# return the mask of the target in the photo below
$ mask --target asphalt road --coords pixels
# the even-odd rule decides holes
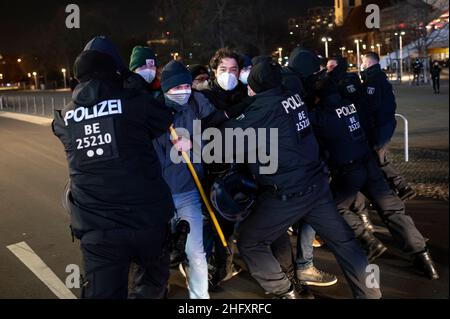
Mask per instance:
[[[0,298],[56,298],[55,294],[45,285],[6,247],[10,245],[25,241],[62,282],[65,282],[67,265],[72,264],[80,265],[80,255],[77,242],[73,243],[69,234],[68,219],[60,203],[61,194],[67,178],[67,169],[63,149],[59,142],[52,134],[50,127],[37,125],[0,117]],[[449,298],[448,279],[448,202],[432,200],[420,199],[408,203],[408,210],[426,237],[431,238],[429,243],[442,277],[439,281],[431,282],[410,268],[408,260],[393,246],[391,237],[383,232],[379,235],[388,245],[390,249],[378,262],[381,269],[381,283],[385,298]],[[248,274],[245,272],[223,285],[223,290],[211,294],[211,298],[268,298]],[[336,273],[340,281],[335,287],[314,289],[317,296],[324,298],[350,298],[350,292],[340,271],[332,256],[325,247],[316,249],[316,264],[328,271]],[[171,280],[171,298],[187,298],[187,293],[184,282],[179,272],[174,271]],[[79,296],[79,289],[73,289],[74,294]]]

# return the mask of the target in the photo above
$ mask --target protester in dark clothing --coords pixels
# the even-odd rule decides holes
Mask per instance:
[[[230,119],[237,117],[242,114],[242,111],[251,103],[252,99],[248,96],[246,86],[239,81],[239,76],[243,63],[239,54],[234,51],[227,48],[222,48],[215,53],[210,62],[210,68],[212,69],[214,77],[209,80],[209,87],[201,91],[216,108],[220,111],[225,111],[227,115]],[[211,276],[210,284],[212,289],[216,289],[220,283],[229,279],[241,271],[237,267],[233,265],[233,256],[227,250],[223,248],[220,238],[214,233],[214,246],[212,258],[213,269]],[[227,173],[232,168],[230,164],[213,163],[206,165],[207,176],[205,182],[208,189],[212,186],[215,179]],[[235,223],[229,221],[218,215],[217,217],[220,224],[226,240],[231,243],[231,237],[234,233]],[[210,243],[211,238],[206,238],[205,247],[213,247]],[[212,233],[210,230],[205,233]],[[210,222],[208,227],[212,227]]]
[[[191,74],[193,80],[192,87],[194,89],[200,91],[204,90],[208,88],[209,82],[208,82],[210,77],[209,72],[206,66],[198,64],[193,64],[195,65],[190,65],[189,64],[188,69]]]
[[[440,92],[440,75],[442,70],[439,64],[439,62],[435,61],[431,69],[431,76],[433,83],[433,89],[435,94],[439,94]]]
[[[160,81],[157,77],[157,68],[158,66],[156,56],[155,54],[150,48],[141,46],[134,47],[130,58],[130,62],[129,67],[130,71],[139,74],[145,82],[144,86],[155,99],[162,103],[164,102],[164,97],[161,89],[161,85]]]
[[[151,141],[165,133],[169,128],[172,118],[170,111],[152,98],[149,94],[123,88],[123,81],[121,74],[125,69],[122,62],[114,59],[116,48],[102,37],[103,51],[87,50],[79,55],[75,63],[75,76],[81,83],[74,89],[72,101],[63,110],[55,112],[55,119],[52,126],[54,133],[64,145],[67,155],[70,177],[68,204],[71,217],[71,226],[74,236],[81,240],[81,247],[86,275],[82,291],[82,298],[127,298],[129,269],[132,261],[140,267],[134,279],[136,288],[133,298],[162,298],[166,296],[169,273],[168,243],[169,239],[169,222],[173,215],[174,208],[169,189],[162,176],[159,162]]]
[[[423,63],[417,58],[412,64],[413,72],[414,76],[414,80],[412,81],[415,81],[417,86],[421,85],[420,84],[420,77],[423,71]]]

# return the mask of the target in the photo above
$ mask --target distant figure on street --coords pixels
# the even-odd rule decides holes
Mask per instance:
[[[438,62],[439,61],[434,61],[433,65],[431,68],[431,76],[433,83],[433,87],[435,95],[440,93],[440,74],[442,70]]]
[[[423,65],[419,58],[415,58],[417,59],[412,63],[412,65],[414,76],[413,84],[415,80],[417,86],[421,85],[420,84],[420,74],[421,74],[423,69]]]

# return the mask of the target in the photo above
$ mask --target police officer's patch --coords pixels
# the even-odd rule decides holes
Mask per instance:
[[[375,93],[375,88],[373,87],[367,87],[367,93],[370,95],[374,95]]]
[[[349,84],[346,88],[348,92],[349,93],[355,93],[356,91],[356,89],[354,85],[352,83],[350,86]]]
[[[118,158],[119,154],[118,153],[117,142],[115,134],[114,119],[112,118],[104,118],[96,120],[73,124],[71,129],[72,135],[72,141],[77,160],[79,161],[80,165],[110,160]]]

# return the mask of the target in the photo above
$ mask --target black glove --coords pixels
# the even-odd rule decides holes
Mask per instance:
[[[185,246],[186,248],[187,237],[190,231],[190,226],[188,222],[184,220],[180,220],[177,224],[175,233],[172,235],[171,244],[171,250],[170,263],[171,267],[175,267],[186,259]]]

